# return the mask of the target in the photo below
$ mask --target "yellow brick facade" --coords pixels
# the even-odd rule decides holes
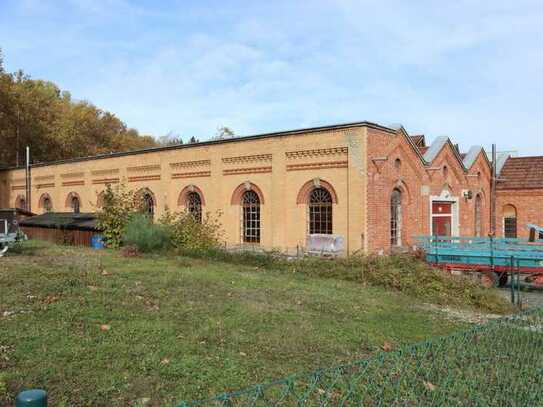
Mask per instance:
[[[364,250],[366,219],[365,214],[367,128],[375,126],[381,131],[393,131],[367,123],[288,132],[139,152],[63,162],[54,164],[34,166],[32,170],[32,189],[31,206],[32,212],[41,213],[40,198],[45,194],[50,195],[54,212],[71,211],[66,198],[73,192],[81,198],[81,212],[94,212],[98,210],[97,199],[108,183],[113,185],[122,184],[135,191],[147,187],[155,197],[155,213],[158,218],[168,208],[173,211],[183,210],[185,205],[179,205],[179,195],[184,188],[192,185],[203,193],[203,212],[222,212],[221,220],[227,245],[242,244],[241,207],[231,201],[236,188],[255,185],[263,195],[261,207],[261,247],[295,252],[297,247],[305,247],[308,228],[307,203],[296,201],[301,189],[309,182],[322,182],[332,187],[337,199],[333,206],[333,233],[344,236],[347,251]],[[24,168],[0,172],[0,207],[16,207],[18,197],[25,195]]]

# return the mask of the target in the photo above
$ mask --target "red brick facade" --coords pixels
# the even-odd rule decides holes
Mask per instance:
[[[407,247],[415,244],[415,236],[432,234],[432,202],[449,202],[452,208],[452,235],[473,236],[477,234],[484,236],[488,234],[490,222],[490,197],[491,167],[482,149],[469,168],[465,168],[459,153],[450,142],[445,143],[441,149],[429,163],[421,154],[429,149],[425,147],[418,148],[402,129],[395,135],[374,129],[368,129],[367,198],[367,247],[369,251],[391,251],[391,196],[395,188],[401,192],[401,220],[399,246]],[[478,234],[476,230],[475,201],[480,202]]]

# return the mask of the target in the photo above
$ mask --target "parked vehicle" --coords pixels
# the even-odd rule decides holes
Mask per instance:
[[[514,275],[518,276],[523,275],[526,281],[533,284],[543,286],[543,240],[537,239],[514,239],[496,238],[428,236],[418,238],[421,248],[425,251],[426,261],[432,266],[452,271],[468,271],[480,273],[481,282],[486,286],[503,286],[507,284],[508,278]]]

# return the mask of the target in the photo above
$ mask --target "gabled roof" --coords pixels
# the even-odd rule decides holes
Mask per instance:
[[[463,163],[466,168],[469,169],[475,162],[481,151],[484,151],[482,146],[472,146],[468,152],[468,153],[464,155],[463,159]]]
[[[447,144],[450,146],[460,165],[464,171],[467,171],[462,158],[457,147],[453,145],[451,141],[448,137],[444,136],[439,136],[441,137],[437,137],[424,154],[424,160],[430,164],[439,154]]]
[[[424,159],[428,162],[432,162],[434,160],[444,147],[449,141],[448,137],[444,136],[443,136],[436,138],[425,153],[424,155]]]
[[[420,148],[422,147],[422,148],[426,147],[425,135],[411,135],[409,136],[414,145]]]
[[[538,156],[536,157],[508,157],[499,173],[500,177],[497,187],[498,190],[521,189],[543,189],[543,156]]]

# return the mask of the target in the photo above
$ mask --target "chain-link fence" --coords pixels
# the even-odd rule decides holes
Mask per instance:
[[[181,403],[179,407],[196,406],[408,406],[430,405],[487,406],[528,406],[543,405],[543,307],[514,316],[495,320],[454,335],[434,339],[388,352],[383,352],[371,358],[346,365],[294,376],[266,384],[256,385],[241,391],[223,394],[209,400]]]

